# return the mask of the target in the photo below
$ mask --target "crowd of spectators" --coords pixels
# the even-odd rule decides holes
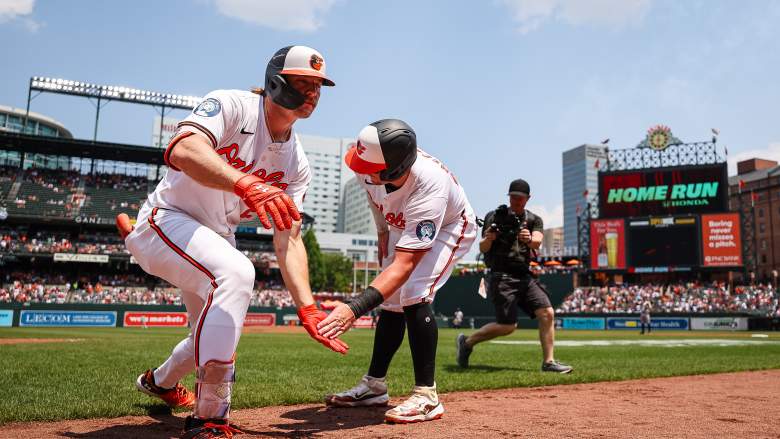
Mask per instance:
[[[75,238],[70,232],[46,230],[30,232],[24,230],[8,228],[0,228],[0,253],[74,253],[89,254],[130,255],[118,235],[112,232],[83,234]],[[241,250],[257,267],[267,269],[277,269],[278,265],[275,253],[271,251],[256,250]],[[239,249],[242,248],[243,241],[238,241]]]
[[[100,234],[96,233],[80,236],[75,240],[71,240],[71,233],[46,230],[46,231],[27,232],[16,229],[0,229],[0,253],[73,253],[118,255],[129,254],[118,236],[114,234]]]
[[[653,313],[746,313],[767,316],[780,316],[780,292],[770,284],[730,287],[723,283],[714,282],[705,284],[698,283],[622,285],[576,288],[557,309],[558,313],[638,313],[646,302],[650,304]]]
[[[132,176],[121,174],[113,174],[98,173],[94,174],[88,174],[84,175],[85,186],[100,189],[111,189],[125,191],[140,191],[147,192],[149,188],[149,181],[147,177],[143,176]]]
[[[32,183],[51,190],[56,193],[68,193],[78,187],[82,175],[77,171],[58,170],[41,168],[29,168],[24,171],[22,175],[22,181]]]
[[[24,272],[16,272],[5,275],[0,284],[0,303],[42,303],[131,304],[154,305],[182,305],[181,295],[179,290],[163,282],[157,285],[144,285],[150,278],[143,276],[128,274],[104,275],[67,279],[62,275],[35,275]],[[279,308],[295,306],[290,294],[279,279],[266,279],[257,282],[250,302],[250,306],[272,307]]]

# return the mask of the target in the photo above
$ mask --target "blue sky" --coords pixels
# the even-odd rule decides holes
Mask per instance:
[[[444,161],[459,178],[479,215],[505,201],[507,182],[521,176],[532,185],[531,207],[553,226],[561,224],[561,154],[565,149],[610,138],[612,148],[632,147],[642,140],[648,127],[664,123],[683,141],[707,140],[713,127],[721,131],[719,143],[728,146],[731,162],[753,156],[780,159],[780,79],[780,27],[780,2],[763,1],[557,0],[414,1],[334,0],[191,0],[118,2],[106,1],[0,0],[0,39],[4,42],[0,84],[0,104],[24,108],[30,76],[48,76],[182,94],[202,95],[217,88],[246,88],[261,84],[266,62],[276,49],[289,44],[307,44],[323,52],[337,87],[325,90],[316,114],[296,126],[300,133],[351,138],[366,124],[383,117],[402,117],[416,129],[420,146]],[[115,102],[102,109],[99,140],[149,145],[154,109]],[[45,94],[33,100],[32,110],[60,120],[80,138],[91,138],[94,116],[92,104],[84,99]]]

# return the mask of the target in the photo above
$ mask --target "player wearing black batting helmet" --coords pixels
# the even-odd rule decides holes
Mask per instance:
[[[438,340],[438,331],[431,304],[438,289],[446,282],[458,260],[466,254],[476,238],[475,216],[463,190],[455,178],[439,160],[419,149],[415,132],[407,123],[396,119],[384,119],[369,124],[360,131],[357,143],[346,153],[345,162],[356,174],[359,184],[365,189],[377,228],[378,258],[382,265],[382,271],[360,296],[336,307],[330,315],[318,325],[321,336],[336,337],[350,328],[353,322],[376,307],[381,307],[376,329],[372,357],[367,372],[353,388],[327,395],[325,401],[329,406],[342,407],[387,405],[389,398],[385,378],[392,359],[408,330],[416,384],[409,399],[385,413],[385,421],[397,423],[428,421],[440,418],[444,413],[444,407],[437,394],[435,378],[435,356]]]

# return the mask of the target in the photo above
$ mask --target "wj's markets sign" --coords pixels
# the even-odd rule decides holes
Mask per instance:
[[[600,217],[605,218],[659,216],[675,214],[722,212],[728,209],[726,163],[712,165],[628,171],[609,172],[599,173],[599,201]]]

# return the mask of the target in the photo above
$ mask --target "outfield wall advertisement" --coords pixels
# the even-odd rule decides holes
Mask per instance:
[[[116,326],[117,320],[117,311],[60,311],[38,310],[22,310],[20,314],[19,325],[24,326],[53,327],[62,327],[66,326],[79,327],[112,327]]]
[[[12,310],[0,310],[0,327],[11,327],[12,325],[14,311]]]
[[[156,312],[126,311],[124,315],[123,323],[125,327],[186,327],[188,324],[188,317],[186,312]]]
[[[651,318],[651,330],[690,330],[689,320],[686,316],[685,318]],[[611,317],[607,319],[607,330],[639,330],[641,327],[639,317]]]
[[[561,319],[561,329],[591,330],[605,330],[605,318],[585,317],[565,317]]]
[[[748,330],[748,318],[744,317],[723,317],[713,318],[691,317],[691,329],[696,330],[739,330],[741,331]]]
[[[244,323],[244,327],[250,326],[255,327],[259,326],[261,327],[276,326],[276,313],[247,313]]]

